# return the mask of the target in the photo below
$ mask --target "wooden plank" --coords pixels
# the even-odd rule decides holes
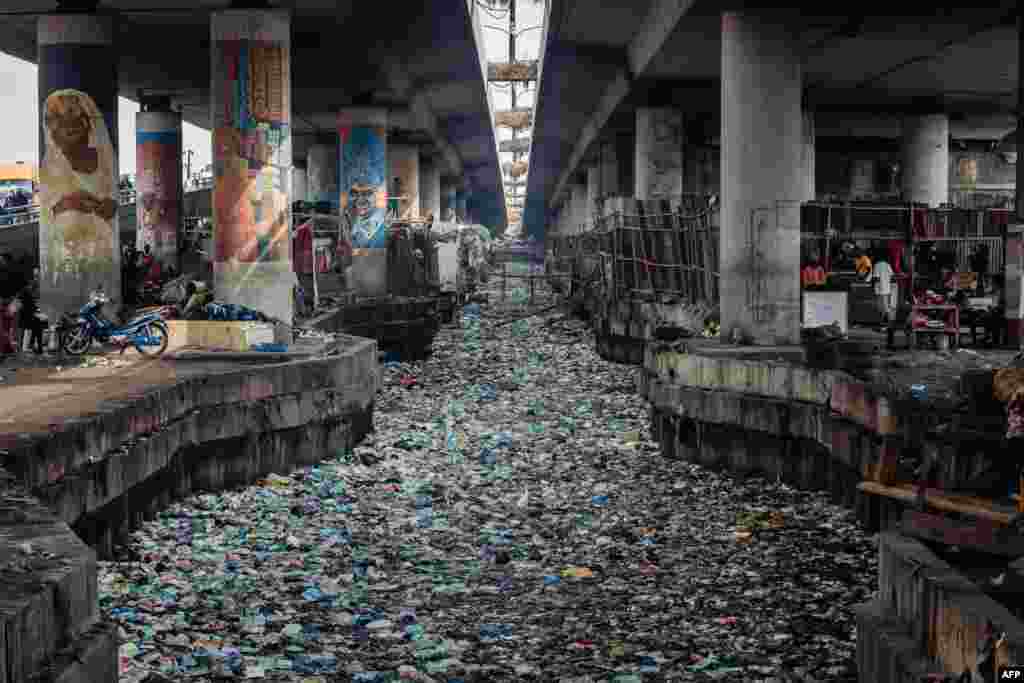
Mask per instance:
[[[1024,557],[1024,538],[989,520],[979,520],[974,523],[967,523],[941,516],[908,509],[902,516],[901,530],[904,534],[921,539],[1011,558]]]
[[[532,113],[532,109],[528,108],[517,108],[515,109],[495,112],[495,125],[498,127],[503,127],[518,130],[527,128],[533,125]]]
[[[535,80],[538,78],[538,64],[537,60],[524,60],[511,63],[503,62],[488,62],[488,82],[506,82],[510,81],[521,82]]]
[[[508,140],[502,140],[499,144],[499,152],[528,152],[530,147],[530,137],[522,137]]]
[[[947,512],[952,512],[989,520],[1007,525],[1014,514],[1012,508],[994,505],[992,501],[970,496],[953,494],[932,488],[924,490],[925,503],[930,507]],[[867,494],[881,496],[911,504],[915,504],[919,501],[917,489],[912,485],[886,486],[875,482],[861,482],[857,489]]]

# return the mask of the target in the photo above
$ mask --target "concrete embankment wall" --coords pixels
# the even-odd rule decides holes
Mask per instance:
[[[188,379],[102,406],[97,414],[69,421],[51,434],[5,435],[0,472],[14,482],[0,493],[0,683],[21,683],[36,675],[64,683],[117,681],[117,634],[98,620],[96,555],[108,555],[123,534],[176,498],[198,490],[213,490],[249,483],[268,473],[314,463],[359,441],[371,428],[374,397],[380,382],[376,342],[352,337],[335,355],[270,365],[252,365],[216,374],[189,373]]]
[[[694,343],[689,353],[647,344],[639,389],[649,402],[653,430],[665,457],[680,457],[709,466],[776,478],[796,486],[829,491],[837,502],[853,507],[870,530],[896,529],[905,508],[904,504],[858,493],[867,465],[897,458],[903,449],[933,449],[942,465],[937,477],[939,487],[961,479],[975,467],[995,437],[984,402],[991,402],[992,372],[967,373],[961,380],[961,392],[972,409],[959,414],[939,416],[934,406],[891,395],[877,387],[840,371],[811,369],[796,362],[771,359],[772,350],[729,348],[712,343],[703,347]],[[988,621],[1007,634],[1009,661],[1019,662],[1024,651],[1024,625],[1002,606],[920,543],[892,530],[880,534],[880,592],[876,599],[858,609],[858,675],[863,683],[917,683],[933,672],[955,674],[975,670],[980,640]]]

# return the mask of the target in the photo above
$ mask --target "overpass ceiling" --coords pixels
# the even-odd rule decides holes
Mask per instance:
[[[448,138],[475,192],[503,194],[496,140],[478,43],[480,27],[466,0],[422,0],[402,6],[399,19],[394,4],[381,2],[337,2],[333,0],[290,0],[287,4],[292,13],[292,107],[296,158],[320,135],[334,134],[337,109],[355,103],[379,105],[407,112],[416,97],[425,103],[431,121],[425,122],[423,113],[396,116],[395,134],[403,142],[425,142],[426,131],[473,130],[472,136]],[[139,88],[153,94],[170,94],[188,122],[209,130],[210,40],[210,12],[227,7],[227,0],[190,0],[178,3],[165,0],[101,0],[101,8],[120,12],[117,41],[120,48],[119,93],[136,101]],[[31,62],[36,63],[36,21],[34,16],[2,16],[6,12],[49,12],[56,6],[54,0],[9,0],[0,11],[0,50]],[[166,11],[179,3],[184,9]]]
[[[953,114],[982,115],[1014,112],[1016,105],[1017,59],[1016,2],[980,0],[974,4],[932,9],[932,14],[910,15],[904,10],[859,17],[848,13],[855,8],[845,6],[823,11],[821,2],[794,3],[788,11],[805,60],[804,76],[807,101],[820,110],[895,113],[940,107]],[[648,0],[609,7],[605,0],[551,0],[551,15],[541,72],[528,190],[534,209],[523,217],[529,231],[540,234],[528,223],[543,219],[537,207],[548,206],[571,158],[577,161],[586,126],[593,127],[593,112],[605,91],[614,87],[618,72],[614,69],[596,70],[592,65],[598,47],[604,47],[602,63],[614,65],[617,53],[624,63],[630,40],[641,38],[647,12],[654,6],[686,5],[685,0]],[[683,106],[693,112],[710,112],[717,117],[720,106],[721,48],[721,11],[725,4],[719,0],[697,0],[664,40],[642,73],[631,74],[630,95],[622,96],[614,118],[644,102]],[[996,132],[1003,129],[998,126],[970,126],[971,130]],[[572,57],[576,47],[584,48],[579,59]],[[733,8],[744,2],[729,2]]]

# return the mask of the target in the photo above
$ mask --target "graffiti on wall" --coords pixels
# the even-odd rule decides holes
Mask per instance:
[[[137,218],[139,229],[140,246],[150,246],[155,258],[164,265],[173,264],[176,258],[179,217],[179,189],[178,184],[180,137],[177,131],[146,132],[140,131],[136,133],[137,155]]]
[[[46,99],[43,106],[45,146],[40,172],[41,234],[46,236],[47,250],[44,272],[55,284],[60,274],[97,275],[113,269],[113,255],[117,252],[116,229],[117,202],[115,152],[104,117],[91,96],[72,88],[53,91]]]
[[[341,208],[348,216],[352,230],[352,243],[354,248],[387,248],[386,214],[387,210],[387,159],[385,126],[353,125],[350,121],[340,120],[338,129],[341,149],[340,172]]]
[[[214,212],[215,261],[220,262],[254,263],[261,262],[277,263],[290,261],[289,244],[290,211],[288,195],[291,167],[289,156],[288,50],[285,46],[269,40],[216,40],[214,66],[219,71],[213,82],[221,90],[213,139],[216,182],[213,200]]]

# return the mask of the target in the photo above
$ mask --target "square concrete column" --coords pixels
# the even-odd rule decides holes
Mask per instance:
[[[683,191],[683,163],[684,129],[682,112],[673,108],[637,108],[636,113],[635,183],[634,197],[639,200],[666,199],[681,196]]]
[[[762,14],[728,12],[722,15],[721,173],[722,201],[720,239],[720,301],[722,337],[736,336],[757,344],[796,344],[800,342],[800,205],[804,181],[802,154],[803,129],[801,65],[792,31],[771,12]]]
[[[310,201],[316,203],[328,202],[332,207],[337,207],[340,201],[339,178],[340,165],[339,160],[339,148],[337,144],[329,144],[323,143],[313,145],[307,150],[306,163],[306,171],[307,191]]]
[[[905,117],[903,125],[903,193],[906,201],[923,203],[933,208],[949,201],[949,119],[945,113],[914,117]]]
[[[141,249],[147,245],[163,268],[171,266],[180,271],[179,246],[180,242],[183,194],[182,181],[182,115],[161,107],[139,111],[136,115],[136,246]]]
[[[805,110],[803,114],[802,129],[802,158],[803,180],[801,198],[803,202],[810,202],[816,200],[816,153],[815,149],[816,139],[816,133],[814,112]]]
[[[75,311],[87,301],[90,292],[100,287],[113,301],[122,302],[121,265],[118,219],[119,197],[117,85],[117,56],[114,44],[115,29],[111,15],[64,14],[40,17],[37,24],[39,109],[41,120],[40,140],[39,203],[40,309],[55,323],[63,313]]]
[[[292,170],[292,198],[293,202],[298,201],[308,201],[307,176],[307,172],[306,168],[295,166]]]
[[[392,185],[389,189],[389,197],[398,202],[398,220],[413,220],[419,218],[419,186],[420,182],[419,165],[419,150],[415,145],[399,144],[388,144],[388,167]]]
[[[587,185],[583,182],[577,182],[572,186],[571,191],[572,215],[571,219],[572,223],[570,232],[574,234],[583,232],[587,230],[591,227],[590,213],[588,209],[587,196]]]
[[[431,216],[437,222],[442,219],[441,206],[441,177],[439,165],[435,159],[421,154],[419,161],[419,190],[420,212],[421,217]]]
[[[387,294],[387,250],[389,222],[387,218],[388,194],[387,110],[382,108],[352,108],[339,111],[338,120],[340,171],[339,175],[340,197],[340,210],[347,214],[352,230],[353,261],[348,273],[348,286],[359,296],[383,296]]]
[[[851,199],[858,199],[870,197],[875,192],[876,186],[875,178],[876,172],[876,162],[872,159],[854,159],[850,165],[850,186],[849,195]]]
[[[599,201],[603,195],[601,184],[601,167],[595,163],[587,168],[586,172],[587,186],[587,209],[589,220],[588,222],[592,222],[594,216],[598,215]]]
[[[450,176],[442,176],[441,181],[441,212],[442,220],[446,222],[454,222],[456,218],[457,190],[457,184],[455,179]]]
[[[622,191],[619,184],[620,173],[617,161],[617,151],[614,137],[606,137],[599,142],[599,157],[598,161],[600,177],[600,186],[602,195],[608,197],[621,195]]]
[[[214,270],[215,296],[226,302],[250,307],[291,326],[293,318],[295,276],[291,264],[291,150],[290,15],[284,10],[228,10],[214,13],[211,18],[211,73],[214,180],[213,201],[215,247]]]

